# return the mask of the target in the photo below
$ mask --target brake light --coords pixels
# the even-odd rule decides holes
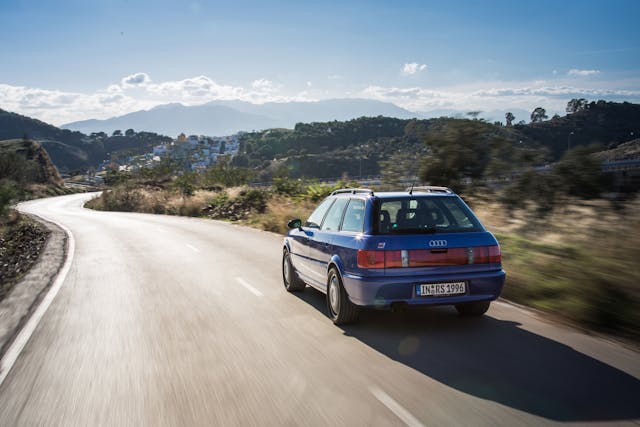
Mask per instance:
[[[359,268],[390,268],[413,267],[428,267],[496,263],[501,263],[501,252],[499,246],[484,246],[480,247],[430,249],[398,250],[358,250],[357,261]]]
[[[501,252],[500,247],[501,246],[498,245],[494,246],[490,246],[489,249],[489,263],[501,263]]]
[[[385,268],[385,251],[373,250],[358,250],[357,263],[359,268]]]

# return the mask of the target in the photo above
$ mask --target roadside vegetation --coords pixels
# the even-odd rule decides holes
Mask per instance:
[[[26,138],[18,140],[0,141],[0,300],[5,298],[18,280],[25,275],[41,253],[50,231],[45,227],[12,209],[11,205],[21,200],[65,194],[70,192],[62,186],[62,180],[51,162],[47,153],[40,145]]]

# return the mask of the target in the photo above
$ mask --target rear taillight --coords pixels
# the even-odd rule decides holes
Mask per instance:
[[[489,246],[489,263],[501,263],[501,251],[499,246]]]
[[[357,262],[359,268],[385,268],[385,251],[369,250],[358,250]]]
[[[446,266],[476,264],[501,263],[501,252],[499,246],[484,246],[482,247],[454,248],[402,250],[358,250],[358,268],[390,268],[413,267],[425,267]]]

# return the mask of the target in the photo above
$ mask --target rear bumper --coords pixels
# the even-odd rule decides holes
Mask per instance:
[[[385,308],[394,303],[405,303],[409,305],[443,305],[479,301],[488,301],[497,299],[501,293],[505,280],[505,273],[503,269],[486,272],[477,272],[465,274],[452,274],[411,277],[365,277],[346,274],[342,277],[344,286],[351,301],[356,305],[380,308]],[[466,294],[462,295],[443,297],[424,297],[416,296],[415,290],[416,284],[430,283],[457,282],[464,280],[467,284]]]

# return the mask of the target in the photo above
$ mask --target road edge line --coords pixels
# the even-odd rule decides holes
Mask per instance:
[[[56,296],[70,269],[74,257],[75,249],[75,239],[72,232],[65,226],[57,222],[50,220],[46,220],[61,228],[67,234],[67,248],[64,262],[45,295],[30,317],[24,324],[11,343],[0,360],[0,387],[13,367],[19,356],[31,337],[37,326]]]

